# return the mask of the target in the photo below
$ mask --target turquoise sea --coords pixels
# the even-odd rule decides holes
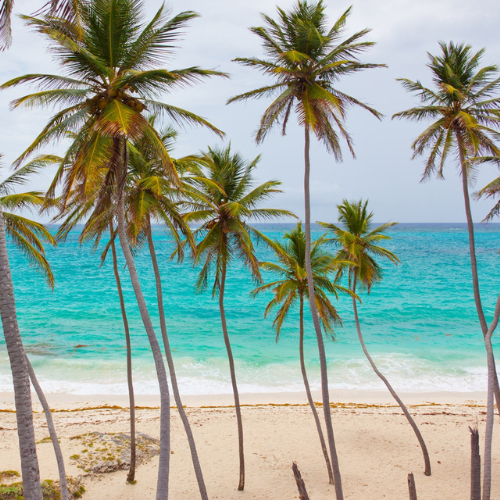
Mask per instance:
[[[473,391],[486,389],[486,359],[472,294],[466,225],[462,224],[400,224],[388,232],[392,239],[386,245],[402,259],[399,267],[384,261],[384,280],[364,299],[359,311],[367,345],[382,370],[397,389],[411,392],[430,391]],[[79,247],[77,229],[64,244],[47,251],[56,279],[56,288],[53,293],[13,246],[9,247],[20,328],[26,348],[46,392],[68,392],[76,394],[126,394],[125,347],[122,323],[111,261],[100,268],[100,252],[94,253],[90,245]],[[181,265],[169,260],[172,244],[166,231],[159,227],[153,231],[162,273],[169,334],[182,392],[186,394],[219,394],[231,392],[217,302],[210,293],[196,294],[194,284],[197,271],[189,261]],[[226,308],[229,330],[236,359],[237,377],[242,392],[302,391],[298,354],[298,313],[291,315],[276,344],[271,319],[263,319],[263,311],[272,294],[253,299],[248,296],[254,286],[247,271],[238,263],[228,273]],[[336,339],[326,341],[331,388],[377,390],[383,387],[366,362],[357,339],[349,299],[343,298],[337,304],[344,326],[336,328]],[[500,224],[477,225],[476,236],[482,295],[488,320],[492,315],[495,301],[500,289]],[[120,265],[132,335],[136,389],[139,394],[156,394],[157,386],[152,357],[126,270]],[[149,308],[159,335],[154,278],[147,251],[143,249],[137,257],[137,265]],[[312,387],[319,388],[318,356],[313,330],[308,319],[306,327],[308,363]],[[0,337],[0,391],[12,391],[5,343]],[[280,238],[293,224],[257,225],[269,237]],[[270,251],[259,247],[260,260],[272,260]],[[316,226],[313,237],[323,234]]]

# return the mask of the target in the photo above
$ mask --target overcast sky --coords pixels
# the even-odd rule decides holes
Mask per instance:
[[[497,0],[478,0],[474,2],[462,0],[356,0],[348,22],[349,34],[367,27],[373,29],[367,38],[377,44],[362,56],[362,61],[387,64],[389,69],[373,69],[345,79],[339,85],[340,89],[370,104],[386,116],[381,123],[363,110],[350,110],[346,125],[354,139],[357,158],[353,160],[345,149],[344,163],[336,163],[319,142],[312,141],[312,175],[311,188],[313,220],[336,220],[336,204],[343,199],[369,198],[376,221],[425,222],[465,222],[461,187],[456,165],[450,162],[446,170],[446,181],[434,180],[421,185],[422,160],[411,160],[411,142],[426,125],[390,120],[391,114],[416,105],[415,97],[406,93],[395,78],[404,77],[430,84],[426,52],[438,53],[438,40],[469,43],[474,49],[487,48],[482,64],[500,64],[500,46],[499,42],[500,10]],[[226,132],[228,141],[249,160],[261,153],[262,159],[256,174],[258,181],[281,179],[284,192],[267,205],[291,210],[303,217],[303,131],[292,118],[286,138],[277,131],[268,137],[263,145],[255,146],[254,135],[260,117],[269,104],[270,100],[257,100],[225,106],[228,97],[256,88],[269,81],[256,72],[230,61],[236,57],[262,56],[262,51],[258,38],[249,31],[248,27],[261,25],[260,11],[274,16],[276,3],[268,0],[176,0],[168,3],[173,13],[192,9],[200,14],[189,26],[175,56],[169,63],[170,69],[196,65],[231,73],[231,80],[215,79],[163,97],[163,101],[183,107],[201,115]],[[9,101],[28,92],[20,88],[0,93],[0,152],[4,153],[6,167],[29,145],[51,115],[50,111],[9,110]],[[1,82],[26,73],[62,73],[47,53],[43,38],[26,30],[17,18],[14,22],[14,44],[9,51],[1,53]],[[223,143],[212,134],[204,130],[189,128],[180,133],[175,155],[180,156]],[[326,0],[331,24],[352,2]],[[487,166],[479,173],[474,189],[478,189],[500,174],[494,166]],[[480,222],[494,202],[488,200],[473,203],[474,219]],[[42,4],[41,0],[17,0],[16,12],[31,13]],[[40,189],[47,188],[50,176],[49,171],[29,187]],[[150,15],[162,4],[155,0],[146,0]],[[290,0],[281,0],[278,5],[286,9],[295,3]]]

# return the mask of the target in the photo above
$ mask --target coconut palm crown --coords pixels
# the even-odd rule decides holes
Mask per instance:
[[[498,130],[500,123],[500,97],[497,93],[500,89],[500,81],[497,65],[480,67],[480,62],[485,50],[474,53],[470,45],[440,42],[441,54],[437,56],[428,53],[429,61],[427,66],[431,71],[434,89],[425,87],[419,80],[399,79],[405,89],[419,96],[422,105],[395,114],[393,118],[433,122],[413,141],[414,158],[427,154],[422,180],[427,180],[433,173],[442,178],[445,164],[451,155],[453,160],[458,156],[464,165],[466,178],[470,179],[475,163],[464,161],[471,158],[481,156],[500,156],[500,150],[495,143],[500,137]]]
[[[18,158],[16,165],[45,145],[54,143],[74,135],[47,195],[53,197],[57,185],[64,180],[61,200],[63,208],[77,182],[84,201],[93,191],[92,176],[97,168],[107,169],[102,188],[102,197],[110,196],[108,186],[115,182],[117,164],[122,161],[124,140],[142,139],[160,160],[166,173],[177,183],[175,167],[159,135],[143,113],[146,109],[159,116],[166,116],[175,122],[202,125],[222,136],[221,131],[196,114],[156,100],[159,94],[190,85],[204,78],[222,73],[193,67],[177,70],[162,69],[162,65],[172,54],[175,42],[188,22],[198,15],[188,10],[169,19],[163,5],[150,22],[144,22],[143,15],[145,2],[128,0],[95,0],[82,4],[80,16],[81,26],[53,17],[38,18],[23,16],[27,25],[48,38],[56,60],[65,70],[65,76],[38,74],[25,75],[6,82],[0,88],[9,88],[23,84],[36,84],[40,91],[12,101],[12,107],[63,107],[50,120],[35,140]]]
[[[261,157],[247,163],[241,155],[232,151],[230,146],[222,149],[210,149],[200,158],[198,170],[191,179],[185,178],[200,194],[197,199],[184,203],[187,210],[185,217],[186,222],[202,224],[193,233],[194,237],[201,237],[196,246],[196,262],[204,261],[196,285],[201,290],[207,286],[208,278],[213,270],[215,277],[213,291],[214,296],[220,285],[222,269],[227,267],[235,258],[241,259],[248,268],[256,281],[261,281],[261,275],[252,237],[272,245],[272,241],[246,221],[251,218],[266,221],[284,217],[296,217],[293,213],[286,210],[265,208],[260,208],[261,203],[282,190],[277,189],[282,182],[273,180],[254,187],[253,178],[254,171]]]
[[[284,136],[292,110],[296,112],[300,124],[308,126],[338,160],[342,159],[340,137],[344,138],[353,156],[354,152],[351,138],[344,126],[346,111],[350,106],[360,106],[380,119],[381,113],[333,86],[340,78],[368,68],[379,67],[383,65],[358,62],[357,55],[371,46],[372,42],[360,41],[370,30],[364,29],[344,39],[345,25],[352,8],[347,9],[337,20],[332,27],[328,29],[324,2],[320,1],[313,3],[299,1],[289,13],[277,7],[278,20],[263,14],[264,26],[252,27],[251,31],[261,39],[267,58],[238,58],[234,60],[245,66],[254,68],[275,79],[275,83],[231,98],[227,103],[255,98],[277,96],[262,117],[256,137],[258,143],[262,142],[273,127],[279,125]]]
[[[382,233],[397,223],[386,223],[373,229],[371,223],[374,213],[368,211],[368,201],[350,202],[344,199],[338,207],[339,213],[339,221],[343,227],[331,223],[317,222],[321,226],[334,234],[333,238],[324,237],[323,241],[334,245],[339,248],[336,257],[343,263],[339,265],[338,278],[347,270],[349,271],[349,286],[353,286],[352,280],[354,272],[356,276],[356,281],[361,283],[369,293],[373,284],[379,282],[382,278],[382,269],[374,257],[385,257],[397,265],[400,261],[396,255],[379,244],[381,241],[391,239],[386,235]]]
[[[265,291],[272,290],[275,297],[270,301],[265,311],[265,318],[278,307],[273,325],[276,330],[276,341],[278,341],[282,326],[288,314],[302,297],[308,297],[308,286],[305,265],[305,235],[300,221],[295,228],[284,235],[284,242],[275,241],[274,251],[279,263],[267,262],[261,262],[260,265],[263,270],[270,272],[280,278],[263,285],[252,291],[252,297]],[[330,275],[336,272],[340,263],[330,254],[324,250],[323,240],[318,240],[313,243],[311,254],[311,263],[313,274],[316,302],[319,317],[325,332],[333,335],[333,325],[342,323],[337,311],[327,295],[331,294],[338,298],[338,292],[350,294],[349,290],[335,283],[330,279]]]

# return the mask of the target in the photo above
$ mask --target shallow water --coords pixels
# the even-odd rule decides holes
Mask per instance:
[[[473,391],[486,389],[486,363],[482,337],[473,300],[466,226],[462,224],[400,224],[388,232],[392,239],[385,245],[401,259],[400,266],[383,261],[384,279],[368,296],[363,294],[359,312],[367,346],[381,369],[397,389],[409,392],[444,391]],[[94,253],[90,245],[78,246],[78,230],[73,232],[65,243],[47,252],[56,278],[56,288],[53,293],[14,247],[9,248],[21,333],[31,360],[46,391],[82,394],[126,394],[125,340],[111,261],[100,268],[100,252]],[[197,294],[194,287],[197,271],[190,261],[180,265],[169,259],[173,247],[168,235],[162,228],[155,228],[154,237],[162,274],[167,322],[181,389],[184,394],[218,394],[231,392],[217,300],[212,299],[210,287],[205,293]],[[237,376],[241,392],[274,392],[303,390],[298,359],[298,311],[290,315],[276,344],[271,318],[264,320],[263,313],[271,294],[252,299],[248,296],[254,286],[246,269],[235,261],[228,274],[225,303],[229,331],[236,359]],[[384,388],[369,366],[358,343],[349,298],[343,297],[337,303],[344,327],[336,327],[336,339],[326,341],[331,386],[335,388],[375,390]],[[139,394],[157,394],[157,384],[152,357],[127,273],[122,262],[120,266],[133,343],[135,388]],[[496,297],[500,290],[500,224],[477,225],[476,239],[482,296],[488,320],[492,316]],[[137,265],[146,299],[158,335],[160,334],[153,273],[147,252],[144,248],[137,257]],[[319,388],[319,363],[312,325],[309,318],[306,324],[306,355],[312,388]],[[0,342],[0,392],[13,390],[4,338]],[[270,237],[279,238],[294,225],[288,224],[256,225]],[[272,260],[271,251],[259,247],[260,260]],[[320,236],[323,232],[316,228],[313,237]]]

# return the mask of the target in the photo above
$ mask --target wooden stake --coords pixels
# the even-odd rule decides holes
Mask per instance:
[[[409,497],[410,500],[417,500],[417,495],[415,482],[413,473],[409,473],[408,476]]]
[[[305,484],[298,469],[296,462],[293,462],[292,467],[296,482],[299,493],[299,499],[302,500],[310,500],[306,490]]]
[[[469,427],[471,434],[471,497],[470,495],[471,500],[481,500],[481,459],[480,455],[479,434],[477,426],[474,428]]]

